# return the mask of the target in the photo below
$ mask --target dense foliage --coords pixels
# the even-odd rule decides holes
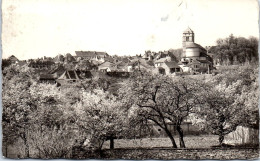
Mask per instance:
[[[219,141],[222,145],[224,138],[224,136],[235,130],[236,130],[237,126],[242,125],[244,126],[258,129],[259,123],[258,101],[259,101],[258,74],[258,66],[256,69],[255,65],[248,65],[244,66],[226,66],[219,70],[219,74],[206,81],[203,89],[201,92],[201,106],[196,113],[199,117],[192,122],[201,125],[202,129],[205,129],[213,134],[219,135]]]
[[[247,39],[243,37],[236,37],[231,34],[229,37],[223,39],[219,39],[216,41],[217,45],[216,47],[212,48],[210,52],[214,54],[214,57],[215,63],[220,63],[221,65],[226,64],[224,65],[238,64],[242,64],[246,62],[258,62],[258,39],[254,37],[251,37]]]
[[[22,148],[21,157],[58,158],[66,158],[70,157],[71,151],[74,146],[82,146],[88,149],[101,150],[103,143],[107,140],[111,141],[111,149],[115,146],[113,140],[119,138],[129,138],[142,136],[138,132],[144,128],[144,124],[155,124],[162,128],[170,139],[172,143],[172,147],[177,148],[174,136],[167,126],[169,124],[176,126],[176,130],[179,136],[179,144],[182,148],[186,147],[184,138],[185,134],[182,129],[182,125],[185,120],[190,119],[202,129],[219,136],[219,143],[222,144],[225,135],[235,130],[237,126],[241,125],[258,129],[259,120],[258,107],[259,94],[258,81],[258,65],[233,66],[224,66],[218,70],[216,75],[212,75],[206,79],[200,76],[195,77],[189,76],[177,77],[170,77],[152,74],[144,71],[134,71],[129,78],[119,79],[109,79],[106,77],[97,77],[83,81],[75,86],[63,88],[55,85],[40,83],[38,81],[38,74],[33,69],[26,67],[9,66],[4,68],[3,73],[3,93],[2,97],[3,107],[2,121],[3,133],[3,141],[5,144],[18,146]]]
[[[151,121],[163,129],[170,139],[173,145],[173,148],[177,148],[172,132],[169,129],[168,125],[171,124],[175,125],[179,134],[180,140],[180,147],[184,148],[185,144],[183,138],[183,131],[181,125],[195,106],[197,102],[197,95],[196,93],[199,89],[199,85],[198,81],[191,79],[187,80],[181,77],[173,79],[171,78],[159,75],[152,75],[146,72],[136,72],[129,81],[123,88],[120,94],[121,94],[123,98],[129,107],[137,113],[137,117],[140,117],[148,121],[147,124]]]

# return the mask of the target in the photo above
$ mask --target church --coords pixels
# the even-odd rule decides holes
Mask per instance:
[[[213,67],[213,62],[212,58],[208,55],[207,54],[207,50],[200,45],[196,43],[195,42],[195,35],[193,31],[188,27],[183,33],[183,37],[182,42],[183,49],[181,61],[178,63],[180,67],[181,67],[183,72],[188,72],[196,74],[197,73],[210,73]]]

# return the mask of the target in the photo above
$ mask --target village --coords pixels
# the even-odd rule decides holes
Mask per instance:
[[[213,54],[210,49],[215,47],[208,46],[204,48],[195,42],[195,34],[189,27],[183,32],[182,39],[183,48],[174,50],[162,51],[157,52],[147,51],[143,54],[132,56],[112,56],[105,52],[93,51],[75,51],[74,57],[71,53],[63,54],[59,54],[54,57],[45,57],[37,59],[19,60],[13,55],[8,58],[7,61],[14,65],[21,66],[27,66],[36,70],[40,74],[39,81],[46,83],[56,83],[59,85],[66,83],[71,83],[79,81],[85,78],[90,78],[91,74],[86,73],[105,73],[112,75],[121,75],[123,76],[136,70],[143,70],[164,75],[174,76],[183,75],[211,74],[214,69],[215,69],[213,61]]]

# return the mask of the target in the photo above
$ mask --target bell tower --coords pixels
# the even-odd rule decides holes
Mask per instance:
[[[193,42],[194,44],[194,36],[195,36],[193,31],[188,27],[183,33],[183,42],[182,40],[183,48],[187,47],[186,46],[186,42]]]

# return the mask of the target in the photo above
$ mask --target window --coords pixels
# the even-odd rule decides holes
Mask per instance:
[[[165,75],[165,69],[160,68],[159,71],[159,73]]]
[[[170,73],[174,73],[175,72],[175,68],[170,68]]]
[[[189,37],[186,37],[186,41],[189,41]]]
[[[194,68],[199,68],[199,65],[194,65]]]

